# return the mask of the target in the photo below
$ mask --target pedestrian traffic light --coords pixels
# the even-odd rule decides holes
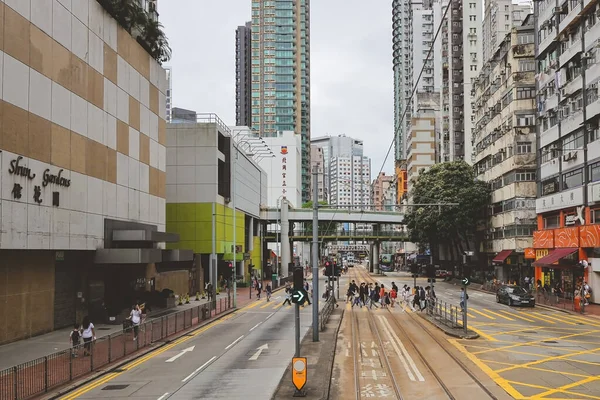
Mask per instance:
[[[426,276],[430,279],[436,278],[435,277],[435,266],[430,264],[426,266]]]
[[[325,266],[325,276],[332,276],[334,275],[333,266],[329,261],[326,261]]]
[[[230,262],[228,265],[229,268],[233,268],[233,264]]]
[[[295,267],[293,271],[293,280],[294,290],[299,290],[303,288],[304,279],[304,275],[303,270],[301,267]]]
[[[419,268],[417,264],[412,264],[410,268],[411,268],[411,273],[414,275],[418,274],[419,270]]]

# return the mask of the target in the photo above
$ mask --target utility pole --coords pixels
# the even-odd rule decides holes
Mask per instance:
[[[233,232],[233,247],[232,251],[233,255],[232,267],[233,265],[232,277],[233,299],[233,307],[236,308],[237,304],[237,264],[236,255],[237,251],[236,238],[236,209],[235,205],[236,193],[236,171],[238,155],[238,149],[235,143],[232,144],[235,150],[235,155],[233,161],[233,171],[232,194],[232,200]]]
[[[316,165],[313,169],[313,246],[312,256],[313,266],[313,297],[312,301],[313,305],[312,313],[313,325],[313,342],[319,342],[319,325],[318,321],[319,317],[319,269],[318,260],[319,262],[318,251],[319,244],[318,237],[318,171]]]

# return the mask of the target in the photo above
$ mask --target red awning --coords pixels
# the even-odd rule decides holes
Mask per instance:
[[[494,263],[503,263],[510,255],[513,251],[514,250],[503,250],[497,254],[492,261]]]
[[[559,248],[552,251],[552,252],[536,261],[532,264],[535,266],[549,266],[553,264],[561,259],[574,253],[579,250],[576,248]]]

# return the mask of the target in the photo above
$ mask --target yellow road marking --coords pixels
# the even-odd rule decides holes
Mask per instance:
[[[286,309],[291,309],[292,307],[293,306],[290,305],[286,306]]]
[[[284,303],[281,303],[277,304],[277,305],[273,307],[273,309],[277,309],[281,307],[283,304]]]
[[[551,324],[555,324],[555,322],[554,321],[550,321],[546,319],[542,318],[538,316],[533,313],[527,313],[527,315],[528,317],[543,321],[544,322]]]
[[[532,365],[536,365],[551,361],[557,360],[561,360],[566,358],[575,356],[583,354],[587,354],[598,351],[600,350],[600,348],[592,350],[587,349],[580,352],[565,354],[566,355],[548,357],[544,359],[526,363],[515,367],[506,368],[502,370],[498,370],[497,372],[504,372],[524,367]]]
[[[562,318],[559,318],[551,316],[547,314],[540,314],[543,315],[547,318],[549,318],[556,321],[566,324],[571,325],[575,325],[577,324],[573,322],[569,322],[569,321]]]
[[[259,300],[255,301],[255,302],[244,307],[243,309],[250,309],[262,304],[263,302]]]
[[[516,399],[524,399],[524,396],[513,387],[508,382],[505,378],[503,378],[497,373],[471,353],[462,345],[455,339],[448,340],[462,353],[489,376],[490,378],[510,395]]]
[[[531,397],[534,399],[539,399],[555,393],[565,392],[566,390],[588,383],[595,381],[600,380],[600,376],[591,376],[584,379],[556,388],[548,390],[544,392]],[[577,393],[584,397],[596,399],[600,399],[600,397],[584,395]]]
[[[498,313],[492,311],[488,309],[485,309],[483,310],[491,314],[499,317],[502,318],[512,321],[514,321],[515,320],[511,318]]]
[[[494,336],[499,335],[507,335],[515,333],[519,333],[530,330],[537,329],[539,328],[537,327],[526,327],[528,328],[517,329],[519,330],[505,331],[500,331],[493,334]]]
[[[551,388],[544,386],[537,385],[533,384],[515,381],[508,380],[507,382],[513,384],[520,385],[533,388],[545,390],[550,390]]]
[[[489,316],[475,309],[472,309],[471,307],[470,311],[474,312],[483,316],[489,319],[493,320],[497,319],[496,318]]]
[[[469,318],[473,318],[475,319],[477,318],[473,315],[469,313],[467,313],[467,315]]]
[[[512,317],[513,317],[529,322],[535,322],[534,320],[521,316],[516,313],[512,313],[505,311],[499,311],[501,312],[509,315]]]
[[[274,304],[271,302],[265,302],[267,303],[263,305],[259,308],[263,309],[267,307],[271,306]]]
[[[560,374],[565,375],[578,377],[585,378],[590,376],[586,375],[573,373],[562,371],[558,371],[542,368],[528,366],[530,367],[524,367],[524,368],[538,371],[545,372]]]
[[[168,350],[197,336],[211,328],[229,319],[239,311],[234,312],[208,324],[199,329],[190,336],[184,336],[176,340],[169,344],[157,349],[138,359],[132,361],[123,368],[123,372],[117,372],[119,373],[112,372],[101,378],[99,380],[93,381],[72,393],[70,393],[63,397],[61,397],[61,400],[71,400],[76,398],[115,378],[123,373],[136,367],[156,356],[161,354]]]
[[[600,327],[600,321],[598,322],[592,321],[578,316],[566,314],[564,318],[575,322],[593,326]]]
[[[499,350],[524,346],[531,344],[536,344],[542,341],[555,340],[560,340],[571,337],[575,337],[579,336],[588,335],[592,333],[596,333],[599,331],[593,330],[592,331],[580,332],[581,333],[572,334],[560,337],[544,338],[539,340],[522,343],[516,344],[511,345],[480,352],[474,353],[475,354],[479,354]]]
[[[469,329],[473,330],[476,333],[481,337],[489,341],[493,342],[497,342],[499,340],[478,329],[474,327],[469,325],[468,328]]]

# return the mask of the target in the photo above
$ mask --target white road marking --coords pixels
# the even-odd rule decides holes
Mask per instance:
[[[262,321],[258,323],[249,330],[250,332],[257,328],[258,326],[262,324]]]
[[[229,350],[232,347],[244,337],[244,335],[242,335],[233,342],[226,347],[225,350]]]
[[[248,360],[253,360],[253,361],[257,360],[263,351],[268,349],[268,344],[265,343],[265,344],[257,348],[257,350],[255,354],[251,356]]]
[[[162,396],[157,399],[158,400],[162,400],[166,398],[169,394],[168,392],[162,395]]]
[[[170,363],[174,362],[176,360],[185,354],[185,353],[190,352],[194,350],[195,346],[192,346],[185,349],[181,350],[181,352],[165,361],[165,362]]]
[[[377,350],[373,349],[372,350],[372,355],[373,357],[377,357],[378,355],[378,354]]]
[[[213,356],[211,359],[204,364],[198,368],[193,372],[181,381],[184,382],[185,382],[191,378],[195,375],[202,370],[216,359],[216,356]]]
[[[267,316],[266,319],[267,320],[275,314],[275,312],[273,312]]]
[[[394,348],[404,364],[405,362],[404,357],[417,376],[418,380],[422,382],[424,381],[424,378],[418,369],[414,362],[414,361],[404,346],[402,342],[393,330],[387,319],[383,316],[379,316],[380,320],[384,326],[384,327],[387,332],[394,340],[392,340],[392,344]],[[398,346],[399,344],[401,351],[399,351]],[[414,378],[410,379],[414,381]],[[405,367],[406,370],[406,364]]]

